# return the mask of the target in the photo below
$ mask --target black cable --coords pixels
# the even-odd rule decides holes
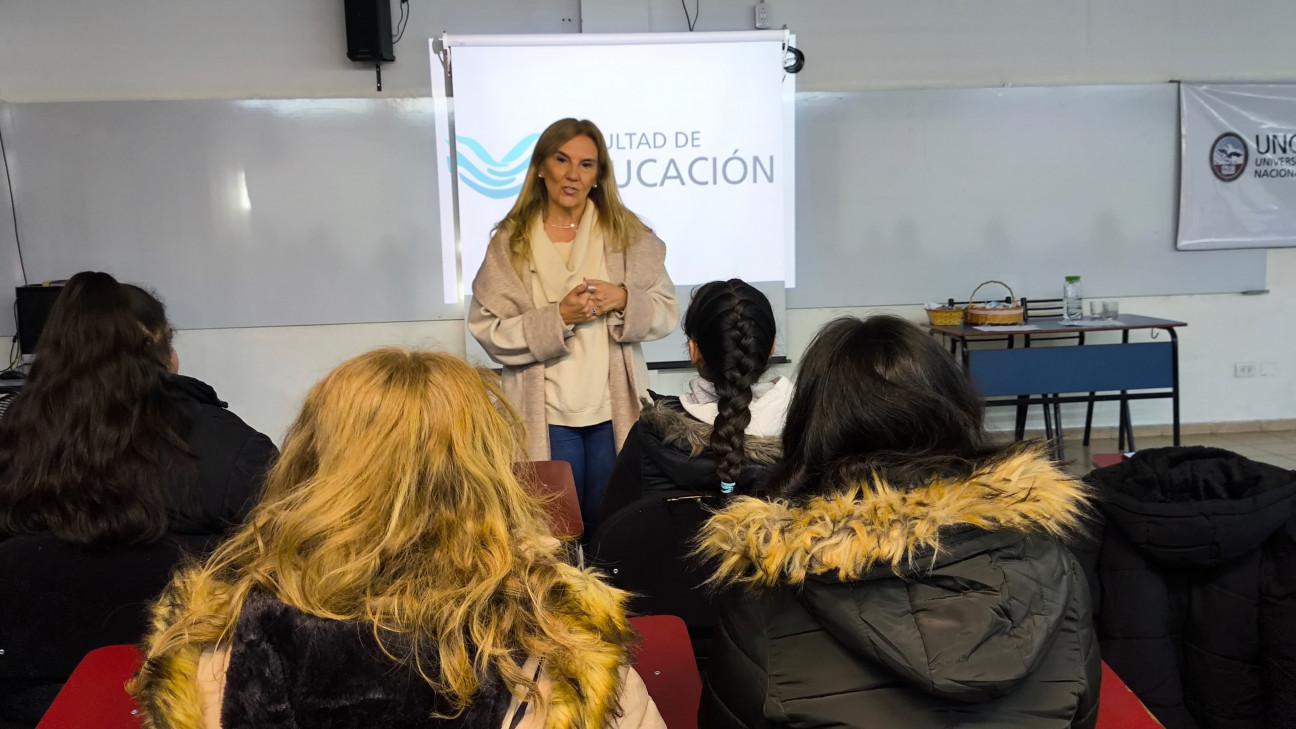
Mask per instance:
[[[20,323],[18,312],[18,303],[16,297],[13,306],[13,315],[15,326],[15,333],[11,339],[10,356],[10,362],[4,371],[12,371],[21,358],[20,339],[21,334],[18,330]],[[15,355],[15,349],[18,349],[16,356]]]
[[[793,74],[799,73],[804,67],[805,63],[805,54],[798,49],[790,45],[785,48],[793,56],[793,60],[784,66],[785,72]]]
[[[408,0],[401,0],[400,6],[401,12],[397,23],[398,29],[397,34],[393,39],[393,44],[399,43],[403,36],[408,23],[410,13]]]
[[[699,0],[695,0],[695,7],[692,18],[690,18],[686,3],[686,0],[680,0],[685,13],[687,27],[689,31],[693,31],[698,19],[700,13]]]
[[[24,284],[29,283],[27,277],[19,236],[18,223],[16,216],[16,202],[14,196],[13,187],[5,150],[2,130],[0,130],[0,160],[3,160],[7,185],[11,204],[12,221],[14,229],[15,240]]]

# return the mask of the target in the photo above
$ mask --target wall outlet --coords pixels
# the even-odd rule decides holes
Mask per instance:
[[[1259,365],[1259,375],[1262,377],[1276,376],[1277,374],[1278,366],[1276,362],[1261,362]]]
[[[755,29],[768,29],[771,27],[770,12],[770,8],[768,4],[764,2],[759,2],[754,7]]]
[[[1250,362],[1237,362],[1234,366],[1234,378],[1252,378],[1257,376],[1259,367],[1256,363]]]

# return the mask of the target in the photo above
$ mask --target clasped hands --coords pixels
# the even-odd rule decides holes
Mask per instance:
[[[594,279],[586,279],[574,288],[559,303],[560,313],[565,324],[572,326],[593,321],[606,314],[625,310],[627,299],[627,292],[622,286],[605,281]]]

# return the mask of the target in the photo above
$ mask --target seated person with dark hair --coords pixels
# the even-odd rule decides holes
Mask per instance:
[[[794,726],[1092,729],[1097,717],[1101,665],[1083,571],[1063,542],[1078,531],[1088,510],[1088,489],[1056,468],[1038,444],[995,445],[985,433],[982,401],[956,360],[915,324],[890,315],[838,320],[821,330],[803,356],[782,437],[783,455],[759,498],[740,495],[711,517],[702,530],[702,553],[713,561],[712,585],[725,589],[724,605],[712,647],[698,724],[709,729]]]
[[[121,284],[106,273],[82,272],[70,279],[57,299],[37,347],[35,361],[25,386],[0,422],[0,638],[5,651],[0,668],[0,719],[34,725],[80,658],[95,647],[139,641],[144,634],[145,605],[165,586],[173,568],[186,554],[201,555],[235,527],[251,508],[277,450],[271,441],[228,411],[209,385],[177,374],[171,329],[160,301],[139,287]]]

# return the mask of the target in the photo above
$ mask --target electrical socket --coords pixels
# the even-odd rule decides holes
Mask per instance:
[[[1234,366],[1234,378],[1252,378],[1257,376],[1259,368],[1257,364],[1253,362],[1237,362]]]
[[[769,29],[771,26],[770,13],[770,9],[768,4],[762,1],[754,5],[755,29]]]

